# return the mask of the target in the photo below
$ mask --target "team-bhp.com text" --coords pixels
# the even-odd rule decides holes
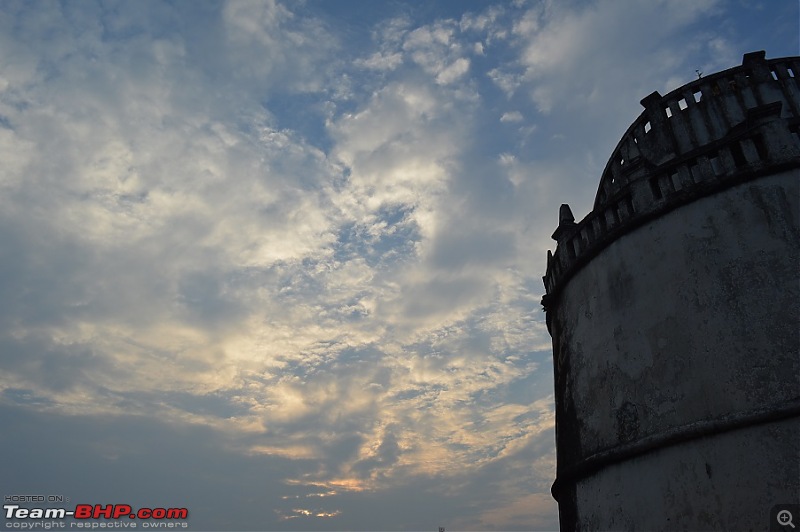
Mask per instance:
[[[148,520],[140,523],[142,528],[188,528],[188,524],[184,522],[177,522],[168,520],[184,520],[188,518],[188,508],[141,508],[135,511],[130,505],[124,504],[93,505],[83,504],[77,505],[74,510],[67,510],[63,508],[24,508],[14,504],[7,504],[3,506],[7,520],[5,524],[6,529],[12,528],[21,529],[38,529],[67,528],[67,523],[60,521],[43,521],[70,518],[88,521],[71,521],[68,528],[136,528],[137,524],[122,518]],[[97,521],[101,519],[114,521]]]

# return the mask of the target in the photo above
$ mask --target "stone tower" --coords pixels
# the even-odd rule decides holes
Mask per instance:
[[[568,205],[561,205],[555,253],[548,252],[543,303],[554,350],[556,414],[557,477],[551,491],[558,502],[562,530],[769,529],[781,504],[800,504],[800,167],[800,57],[766,60],[764,51],[744,55],[743,65],[698,79],[663,96],[655,92],[641,101],[645,109],[624,134],[603,172],[592,211],[577,223]],[[800,527],[800,515],[794,512],[794,524]]]

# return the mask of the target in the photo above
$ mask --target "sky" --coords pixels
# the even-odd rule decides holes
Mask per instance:
[[[769,58],[799,54],[798,3],[794,0],[388,1],[5,1],[0,3],[0,439],[0,495],[58,494],[76,503],[188,508],[190,530],[481,530],[552,530],[558,528],[557,505],[548,492],[555,476],[554,407],[551,345],[540,303],[546,256],[562,202],[580,219],[590,210],[603,167],[623,132],[642,111],[639,100],[656,90],[663,94],[706,73],[740,65],[743,53],[765,49]]]

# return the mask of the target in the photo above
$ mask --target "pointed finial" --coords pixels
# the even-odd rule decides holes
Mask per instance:
[[[561,242],[564,237],[576,226],[574,216],[568,204],[562,204],[559,211],[559,225],[551,237],[558,242]]]
[[[568,204],[561,204],[559,212],[559,224],[570,223],[574,223],[575,219],[571,209]]]

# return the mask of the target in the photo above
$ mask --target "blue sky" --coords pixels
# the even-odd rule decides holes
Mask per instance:
[[[589,211],[602,169],[622,133],[641,112],[639,100],[654,90],[664,93],[696,78],[695,70],[709,73],[741,64],[742,53],[765,49],[769,58],[798,54],[797,1],[530,1],[364,2],[332,0],[199,2],[1,2],[0,7],[0,253],[0,491],[4,494],[63,494],[75,501],[189,508],[192,529],[263,530],[544,530],[557,528],[557,508],[549,493],[555,465],[551,350],[540,303],[546,254],[560,204],[568,201],[579,218]]]

